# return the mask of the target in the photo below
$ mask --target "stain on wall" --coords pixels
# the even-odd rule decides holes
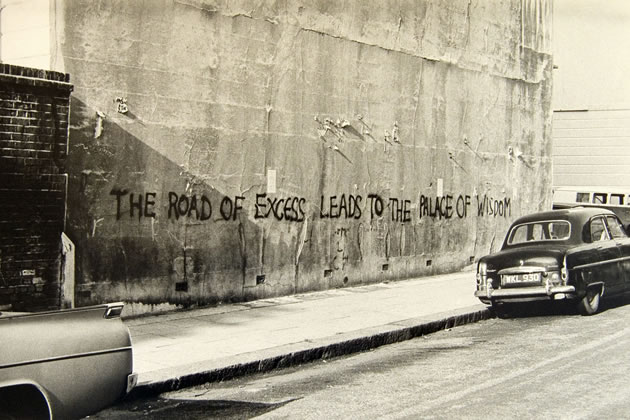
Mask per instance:
[[[550,200],[550,91],[551,85],[550,2],[543,0],[479,1],[401,1],[385,8],[370,2],[290,1],[234,2],[210,1],[94,2],[65,0],[57,9],[56,62],[73,75],[75,86],[72,102],[69,162],[68,234],[77,246],[77,304],[114,300],[128,301],[132,310],[244,300],[460,270],[473,259],[497,248],[510,221],[516,216],[548,207]]]

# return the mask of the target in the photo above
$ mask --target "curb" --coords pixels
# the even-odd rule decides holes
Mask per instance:
[[[322,359],[326,359],[374,349],[386,345],[404,341],[450,328],[493,318],[495,314],[486,308],[466,311],[453,311],[438,315],[433,315],[433,319],[426,317],[408,320],[402,323],[389,324],[384,332],[376,331],[353,338],[348,338],[341,335],[331,342],[324,344],[313,343],[313,347],[296,351],[287,351],[277,355],[218,368],[204,370],[168,379],[152,381],[139,384],[125,397],[126,401],[157,396],[162,393],[199,385],[206,383],[219,382],[257,373],[262,373],[298,365]]]

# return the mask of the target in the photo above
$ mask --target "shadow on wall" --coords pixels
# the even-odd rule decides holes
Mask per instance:
[[[262,228],[250,221],[242,197],[226,195],[203,180],[200,175],[188,173],[182,167],[149,146],[103,114],[73,97],[68,165],[69,171],[67,230],[76,247],[77,286],[76,291],[77,306],[116,300],[154,304],[170,303],[180,305],[205,304],[219,301],[248,299],[248,293],[256,293],[256,273],[261,270],[260,257],[264,241]],[[217,138],[211,130],[194,129],[195,133],[181,132],[167,140],[175,142],[191,136]],[[287,293],[292,293],[294,285],[288,285]]]
[[[253,151],[224,152],[229,140],[219,141],[220,133],[209,127],[174,127],[145,124],[128,110],[124,115],[105,115],[73,96],[70,135],[67,231],[76,246],[76,305],[80,306],[118,300],[153,305],[199,305],[227,301],[242,301],[451,271],[470,263],[458,247],[466,243],[477,204],[465,193],[434,200],[421,194],[416,204],[420,214],[412,215],[412,201],[365,192],[363,197],[350,195],[312,197],[310,203],[300,197],[284,198],[280,208],[275,195],[264,196],[263,165],[255,160],[264,142],[251,142]],[[230,169],[236,169],[233,186],[223,179],[226,157],[235,156]],[[322,161],[332,156],[341,161],[334,151],[322,147]],[[252,185],[246,193],[238,192],[243,184]],[[444,212],[433,207],[436,202],[444,203]],[[221,188],[232,192],[221,191],[212,182],[221,183]],[[253,158],[252,162],[241,162],[242,157]],[[316,192],[317,188],[306,185],[306,189]],[[488,224],[495,217],[487,213]],[[433,238],[444,236],[447,240],[437,241]],[[480,203],[491,202],[485,195]],[[357,206],[353,215],[351,203]]]
[[[59,284],[61,260],[61,237],[63,229],[65,174],[51,174],[52,161],[45,164],[36,163],[44,160],[24,158],[3,159],[0,174],[2,186],[0,193],[0,280],[0,307],[18,311],[35,311],[58,308],[60,292]]]

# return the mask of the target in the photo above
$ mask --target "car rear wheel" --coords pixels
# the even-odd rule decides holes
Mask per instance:
[[[586,294],[580,302],[578,306],[579,312],[583,315],[593,315],[598,311],[600,302],[600,298],[601,294],[599,288],[591,288],[587,290]]]

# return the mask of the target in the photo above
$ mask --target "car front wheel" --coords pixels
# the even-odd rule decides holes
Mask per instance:
[[[579,312],[583,315],[593,315],[598,311],[600,302],[600,297],[601,295],[599,289],[595,288],[587,289],[586,295],[583,297],[578,306]]]

